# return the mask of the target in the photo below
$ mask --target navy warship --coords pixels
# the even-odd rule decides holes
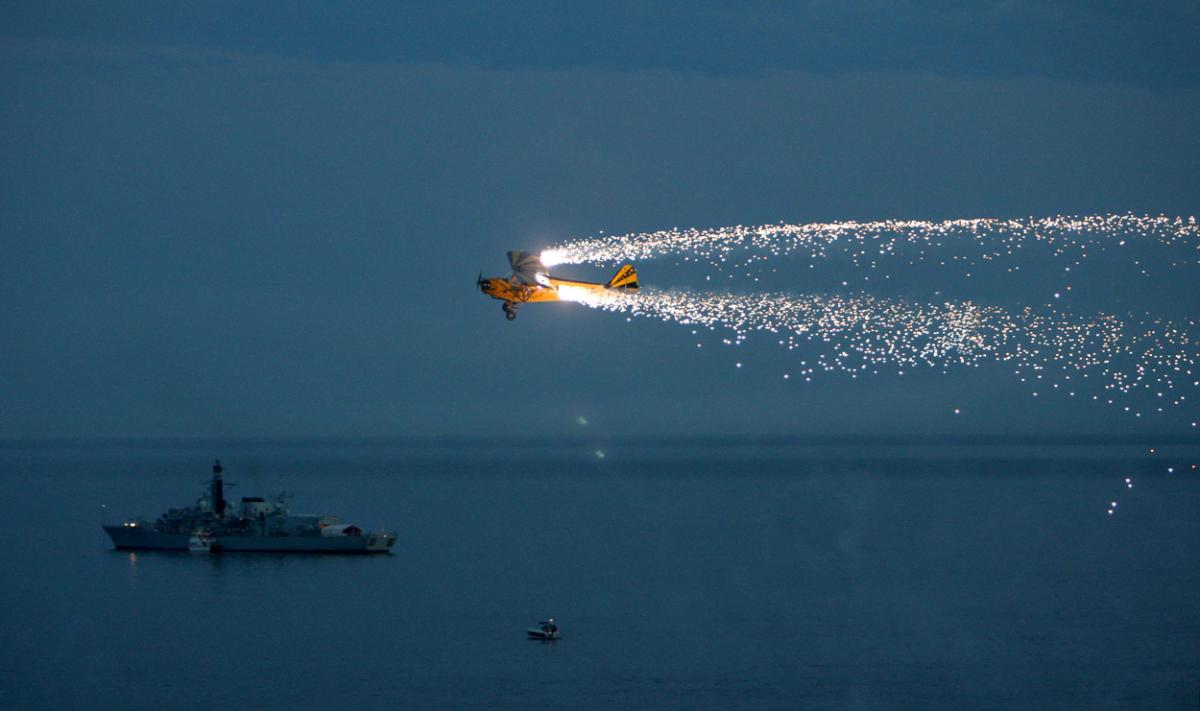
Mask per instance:
[[[240,508],[234,510],[226,499],[222,465],[218,459],[214,464],[208,492],[199,498],[194,506],[169,509],[152,523],[139,519],[127,520],[119,524],[103,526],[117,549],[188,550],[201,553],[222,552],[383,553],[389,552],[396,539],[395,534],[386,532],[366,533],[358,525],[341,523],[335,516],[291,515],[286,507],[283,493],[270,502],[261,497],[241,497]]]

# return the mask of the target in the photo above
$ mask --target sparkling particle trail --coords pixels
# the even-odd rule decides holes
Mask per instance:
[[[1168,399],[1151,396],[1153,400],[1179,406],[1186,401],[1181,391],[1191,384],[1200,358],[1192,349],[1197,340],[1179,325],[1159,319],[1148,323],[1126,323],[1109,314],[1082,317],[1051,309],[1040,312],[1028,307],[1016,312],[970,302],[918,303],[868,296],[704,293],[647,289],[635,294],[581,290],[570,291],[565,298],[599,309],[724,332],[725,345],[741,345],[752,333],[766,334],[790,351],[813,342],[820,352],[798,373],[807,381],[817,373],[841,372],[853,376],[886,368],[904,369],[923,366],[945,370],[952,366],[978,366],[986,362],[999,362],[1011,367],[1021,381],[1060,391],[1059,384],[1095,389],[1094,399],[1123,406],[1123,411],[1140,418],[1145,405],[1138,399],[1151,391],[1173,393]]]
[[[987,362],[1010,370],[1033,398],[1054,395],[1090,400],[1125,416],[1140,418],[1196,403],[1192,391],[1200,388],[1200,328],[1191,308],[1196,292],[1161,280],[1164,271],[1200,266],[1200,229],[1195,218],[1127,214],[1009,219],[851,221],[670,230],[572,239],[542,252],[545,265],[588,263],[608,265],[667,257],[712,269],[703,281],[787,279],[784,256],[806,262],[807,290],[827,286],[874,291],[885,284],[910,296],[905,300],[862,294],[832,295],[745,294],[644,289],[640,294],[560,289],[560,297],[627,316],[656,319],[717,333],[726,346],[740,346],[753,334],[767,336],[789,350],[804,348],[805,359],[782,376],[789,383],[810,383],[821,374],[842,373],[854,378],[892,368],[902,377],[908,368],[978,367]],[[1076,315],[1062,306],[1080,302],[1082,293],[1122,305],[1124,317],[1103,313]],[[1119,289],[1130,290],[1176,310],[1177,321],[1132,312],[1135,301]],[[946,298],[943,292],[994,300],[999,287],[1008,291],[999,297],[1009,308]],[[839,272],[824,276],[816,261],[825,259]],[[1017,292],[1035,293],[1036,308],[1026,298],[1011,302]],[[1106,509],[1111,517],[1119,506],[1115,499]],[[1132,476],[1124,478],[1126,492],[1133,488]]]
[[[876,260],[895,255],[905,247],[916,249],[918,261],[933,260],[935,251],[952,244],[972,246],[976,253],[960,257],[964,267],[1015,255],[1026,243],[1041,243],[1058,256],[1074,256],[1077,265],[1091,249],[1120,249],[1132,240],[1153,240],[1166,245],[1200,248],[1200,229],[1194,217],[1140,216],[1129,214],[1009,219],[980,218],[939,221],[909,220],[854,221],[726,227],[709,229],[677,229],[573,239],[542,252],[541,257],[546,266],[581,263],[613,264],[625,261],[640,261],[671,255],[687,255],[688,260],[705,261],[717,267],[744,267],[785,254],[802,251],[814,259],[826,257],[838,249],[859,265],[873,266]]]
[[[1197,322],[1190,318],[1175,322],[1153,317],[1074,316],[1053,306],[1004,308],[965,301],[943,301],[937,290],[931,303],[907,302],[871,296],[787,296],[779,294],[744,295],[666,291],[643,293],[641,297],[613,294],[562,294],[566,298],[633,316],[645,316],[732,332],[723,341],[738,346],[753,332],[766,332],[789,350],[808,340],[824,346],[815,363],[797,374],[808,383],[817,371],[874,372],[881,366],[945,368],[994,360],[1009,364],[1034,398],[1056,390],[1074,399],[1078,394],[1137,418],[1185,404],[1187,386],[1197,387]],[[1088,254],[1112,249],[1130,258],[1143,276],[1149,277],[1148,265],[1125,245],[1151,243],[1185,250],[1187,258],[1173,251],[1173,267],[1200,264],[1200,229],[1194,217],[1103,215],[1099,216],[927,221],[833,222],[658,231],[572,240],[542,253],[546,264],[635,261],[676,254],[685,262],[707,262],[732,278],[753,277],[775,258],[790,254],[814,259],[839,253],[850,258],[854,267],[875,269],[878,260],[906,252],[910,263],[960,264],[971,277],[976,264],[1020,257],[1025,246],[1036,243],[1054,257],[1067,257],[1060,272],[1067,276]],[[1074,288],[1068,283],[1052,292],[1055,305]],[[1011,265],[1007,272],[1024,281],[1020,263]]]

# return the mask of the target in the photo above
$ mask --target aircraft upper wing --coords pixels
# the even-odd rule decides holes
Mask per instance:
[[[548,275],[548,271],[542,262],[538,254],[520,251],[509,251],[507,255],[515,277],[524,284],[537,284],[543,286],[551,286]]]

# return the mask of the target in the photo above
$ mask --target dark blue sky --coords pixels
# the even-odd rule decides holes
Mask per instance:
[[[849,380],[835,375],[801,387],[780,388],[779,375],[794,355],[752,342],[749,357],[701,349],[682,327],[622,319],[568,304],[526,309],[514,324],[472,289],[476,272],[503,274],[505,249],[542,247],[572,236],[679,226],[893,217],[930,218],[1124,212],[1196,214],[1200,163],[1200,13],[1194,4],[1005,3],[964,11],[955,3],[304,4],[2,4],[0,8],[0,295],[3,299],[0,436],[578,434],[581,414],[591,434],[746,433],[1122,432],[1131,424],[1101,410],[1029,401],[999,369]],[[648,284],[686,286],[664,261],[639,265]],[[608,276],[578,265],[570,276]],[[1176,420],[1140,426],[1171,431]],[[1196,313],[1185,298],[1174,315]]]
[[[12,4],[5,23],[10,37],[65,39],[228,50],[327,61],[470,65],[509,70],[532,69],[668,70],[728,75],[794,70],[831,74],[865,71],[1001,77],[1031,76],[1120,82],[1157,87],[1194,87],[1200,82],[1195,35],[1200,23],[1200,7],[1192,2],[794,2],[609,1],[592,3],[528,2],[272,2],[238,2],[48,3]]]

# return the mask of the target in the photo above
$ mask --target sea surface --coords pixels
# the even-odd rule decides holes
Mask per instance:
[[[747,440],[593,441],[411,440],[11,442],[0,445],[0,481],[7,541],[0,549],[0,707],[13,709],[462,708],[1196,709],[1200,703],[1200,495],[1200,446],[1127,441],[958,442]],[[115,552],[99,524],[192,503],[204,491],[214,457],[222,458],[233,498],[289,491],[292,511],[335,514],[372,530],[384,526],[400,534],[394,552],[383,557]],[[525,628],[553,615],[564,633],[555,644],[526,640]]]

